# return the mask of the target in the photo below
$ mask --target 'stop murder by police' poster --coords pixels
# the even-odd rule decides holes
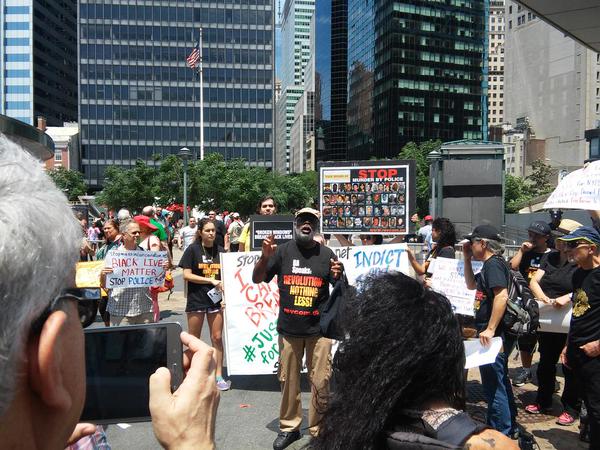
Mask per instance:
[[[322,232],[340,234],[352,233],[389,234],[404,234],[409,233],[411,211],[414,207],[414,191],[411,167],[413,161],[387,162],[375,165],[371,162],[358,163],[354,166],[342,166],[320,167],[320,204],[322,216]]]

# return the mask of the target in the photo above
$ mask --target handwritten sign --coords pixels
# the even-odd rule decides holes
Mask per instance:
[[[432,282],[432,286],[435,291],[442,293],[448,298],[454,309],[455,313],[468,316],[474,316],[474,303],[476,290],[471,290],[467,288],[464,276],[464,260],[445,258],[436,258],[433,268]],[[480,272],[483,264],[481,261],[472,261],[472,265],[474,273]]]
[[[368,276],[375,276],[381,273],[391,271],[398,271],[410,276],[411,275],[407,252],[407,244],[394,244],[332,248],[336,254],[339,260],[343,263],[348,280],[351,285],[358,285]]]
[[[600,210],[600,161],[594,161],[584,168],[572,172],[563,178],[557,187],[552,193],[544,205],[545,209],[557,208],[570,209],[595,210]]]
[[[554,306],[538,301],[539,309],[539,313],[540,331],[546,332],[563,333],[568,333],[569,330],[572,312],[572,304],[570,303],[561,308],[555,308]]]
[[[252,282],[252,274],[254,267],[260,256],[260,251],[244,253],[221,253],[222,276],[226,306],[225,315],[225,338],[228,373],[232,375],[249,375],[272,374],[277,372],[279,352],[277,326],[277,319],[279,311],[279,294],[276,277],[268,283],[256,284]]]
[[[161,286],[164,281],[165,271],[162,264],[167,260],[167,253],[163,251],[156,252],[135,250],[137,251],[112,251],[108,253],[105,261],[105,267],[112,267],[113,273],[107,275],[106,280],[106,285],[107,289],[117,288]]]
[[[76,286],[82,288],[87,287],[91,288],[93,287],[97,288],[100,287],[100,280],[101,272],[104,267],[104,261],[100,261],[78,262],[76,265]]]

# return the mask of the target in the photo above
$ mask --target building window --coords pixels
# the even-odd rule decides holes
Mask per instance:
[[[61,160],[62,162],[62,151],[56,148],[54,156],[54,161],[60,162]]]

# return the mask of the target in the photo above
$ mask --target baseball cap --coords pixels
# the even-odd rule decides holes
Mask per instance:
[[[233,218],[238,218],[240,217],[239,213],[235,212],[232,214]]]
[[[582,224],[574,220],[568,219],[563,219],[560,223],[556,230],[552,230],[552,234],[559,237],[573,232],[578,228],[582,227]]]
[[[317,220],[320,218],[320,213],[316,210],[312,208],[306,207],[301,209],[296,212],[295,217],[297,218],[301,215],[310,215],[314,216]]]
[[[150,218],[147,216],[142,215],[138,215],[133,218],[135,222],[137,222],[140,226],[144,226],[148,228],[153,231],[155,231],[159,229],[155,225],[150,222]]]
[[[426,215],[423,220],[426,221],[433,221],[433,217],[430,215]]]
[[[479,225],[475,227],[471,233],[464,236],[465,239],[471,240],[475,238],[480,238],[494,240],[500,242],[501,238],[498,230],[494,226],[490,225]]]
[[[583,226],[578,228],[572,232],[557,239],[564,241],[574,241],[581,240],[586,241],[597,246],[600,246],[600,234],[595,228],[587,226]]]
[[[533,221],[528,228],[528,231],[544,236],[550,235],[551,231],[551,230],[549,226],[546,222],[540,221]]]

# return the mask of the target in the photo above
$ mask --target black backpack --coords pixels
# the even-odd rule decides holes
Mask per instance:
[[[503,324],[505,332],[510,335],[517,336],[535,334],[539,326],[539,306],[534,296],[529,287],[528,283],[520,272],[512,269],[502,257],[498,256],[508,268],[509,272],[508,301],[505,313],[503,317]]]

